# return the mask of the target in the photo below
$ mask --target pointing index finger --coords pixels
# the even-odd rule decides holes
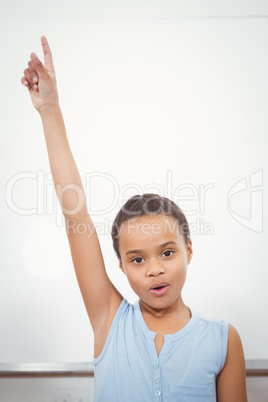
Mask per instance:
[[[47,40],[45,36],[42,36],[41,38],[42,48],[43,46],[44,60],[44,66],[48,72],[53,71],[54,71],[54,67],[52,57],[51,51]]]

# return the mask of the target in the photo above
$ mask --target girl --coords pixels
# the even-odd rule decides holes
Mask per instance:
[[[69,146],[58,98],[55,73],[51,53],[47,40],[43,35],[41,39],[44,56],[44,65],[33,52],[21,82],[28,88],[33,104],[41,116],[54,184],[66,222],[66,229],[78,283],[94,333],[95,401],[146,402],[153,401],[246,402],[245,361],[240,337],[235,328],[226,322],[207,318],[187,307],[182,300],[181,292],[186,278],[187,266],[191,260],[193,253],[187,220],[177,205],[171,201],[155,194],[138,195],[131,198],[117,214],[112,230],[114,248],[119,260],[119,265],[139,299],[133,306],[127,302],[114,286],[107,275],[97,235],[87,209],[81,180]],[[74,229],[80,224],[89,230],[79,232]]]

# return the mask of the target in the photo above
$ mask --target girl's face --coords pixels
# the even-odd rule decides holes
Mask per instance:
[[[146,215],[141,217],[131,219],[123,223],[120,229],[119,244],[119,250],[121,258],[120,263],[120,267],[126,275],[131,286],[134,291],[139,297],[141,302],[154,309],[165,309],[172,306],[176,308],[180,299],[181,292],[186,278],[187,266],[190,262],[193,253],[191,239],[186,246],[184,236],[179,232],[179,227],[177,222],[173,217],[164,215]]]

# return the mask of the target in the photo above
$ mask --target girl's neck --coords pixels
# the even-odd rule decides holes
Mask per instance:
[[[181,296],[179,296],[175,303],[165,308],[161,309],[156,309],[153,307],[147,304],[141,300],[139,300],[140,308],[141,311],[143,316],[147,316],[147,317],[163,319],[166,318],[175,317],[182,320],[187,319],[189,320],[191,317],[191,313],[189,309],[184,303]]]

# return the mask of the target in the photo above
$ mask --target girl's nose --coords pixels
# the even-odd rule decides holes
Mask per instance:
[[[158,276],[163,273],[165,272],[164,266],[161,264],[154,262],[148,265],[147,274],[149,276]]]

